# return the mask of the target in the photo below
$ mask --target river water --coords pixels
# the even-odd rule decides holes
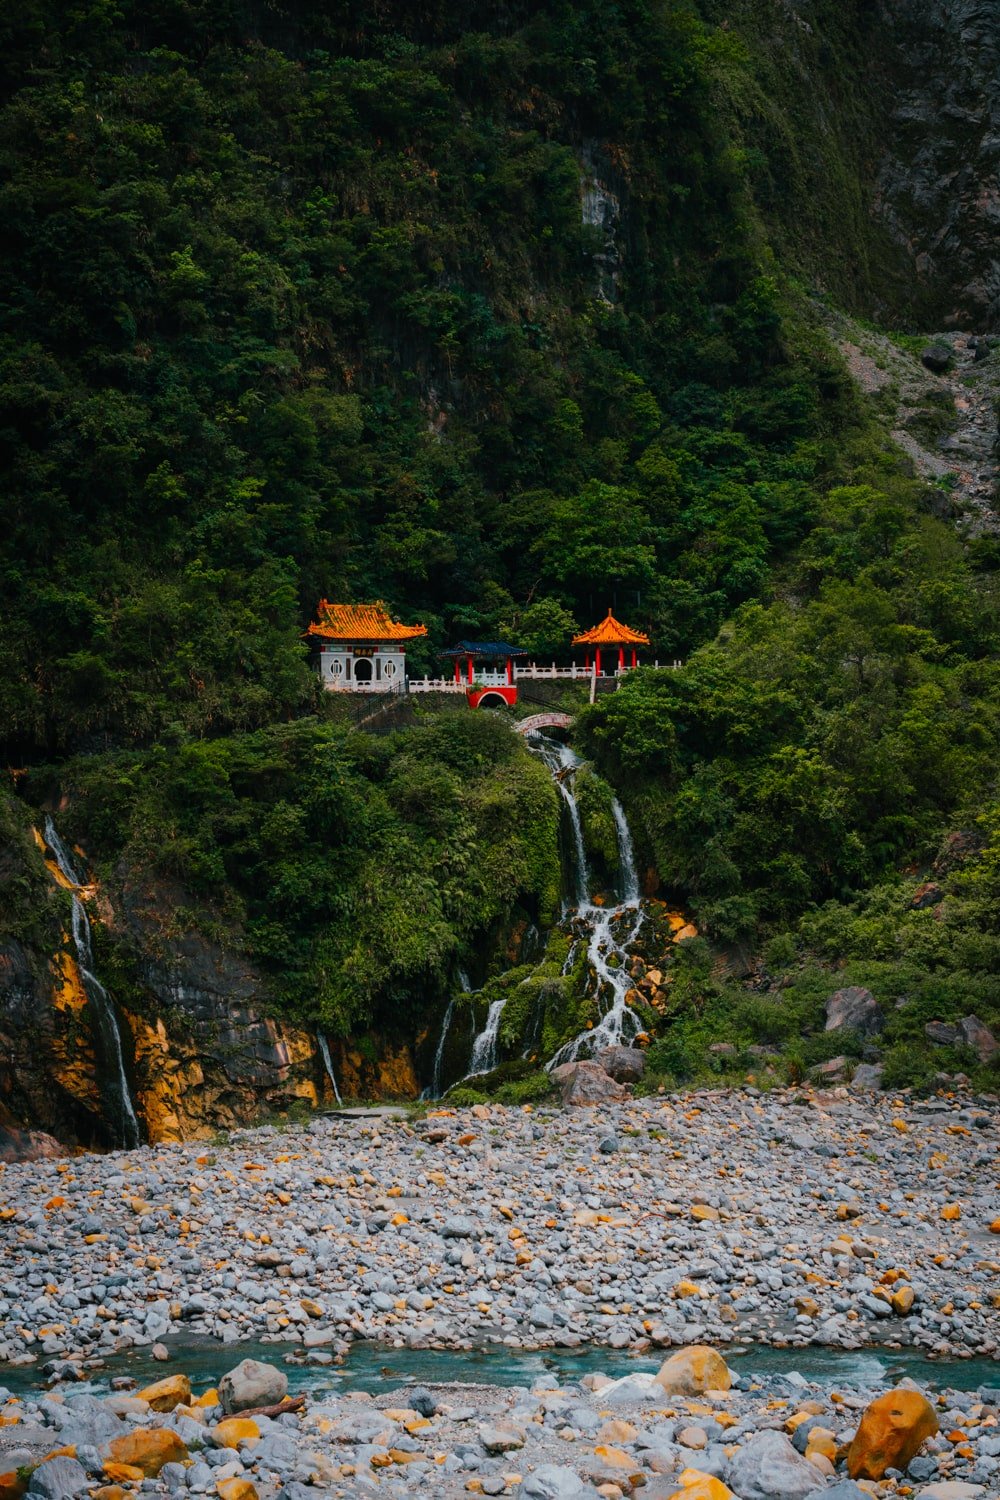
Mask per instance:
[[[655,1372],[670,1351],[640,1357],[594,1345],[579,1349],[514,1350],[497,1347],[470,1351],[397,1349],[367,1340],[353,1344],[342,1365],[319,1366],[301,1363],[301,1346],[253,1340],[226,1345],[212,1339],[168,1340],[172,1358],[169,1364],[154,1362],[148,1347],[111,1357],[83,1383],[70,1383],[68,1391],[106,1390],[113,1376],[130,1375],[142,1386],[178,1369],[189,1376],[196,1389],[206,1388],[246,1357],[285,1367],[291,1392],[387,1390],[409,1383],[484,1384],[499,1386],[530,1386],[547,1375],[561,1382],[578,1380],[589,1372],[601,1372],[614,1378],[637,1372]],[[805,1380],[829,1390],[841,1387],[884,1388],[907,1376],[922,1385],[968,1391],[1000,1386],[1000,1360],[931,1360],[919,1351],[870,1347],[853,1351],[815,1346],[785,1348],[751,1344],[720,1349],[735,1372],[768,1380],[797,1373]],[[19,1395],[45,1384],[37,1366],[0,1367],[0,1387]]]

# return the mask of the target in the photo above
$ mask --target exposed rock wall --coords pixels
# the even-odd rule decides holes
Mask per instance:
[[[911,255],[915,277],[915,309],[926,325],[994,330],[1000,323],[1000,0],[881,0],[895,84],[885,136],[885,150],[877,176],[875,210]]]
[[[90,908],[138,978],[126,987],[110,986],[122,1018],[125,1062],[137,1114],[149,1142],[191,1139],[284,1113],[298,1103],[311,1108],[333,1104],[333,1094],[313,1032],[269,1013],[267,983],[245,960],[195,932],[170,933],[172,914],[185,892],[131,879],[126,872],[112,899],[106,889],[91,895]],[[99,1146],[110,1143],[104,1119],[99,1057],[88,1000],[68,936],[54,954],[31,954],[20,942],[8,941],[0,950],[0,1150],[13,1154],[54,1150],[50,1138],[24,1135],[25,1126],[72,1145]],[[385,1038],[369,1037],[350,1044],[330,1045],[343,1098],[416,1097],[419,1087],[411,1049]]]

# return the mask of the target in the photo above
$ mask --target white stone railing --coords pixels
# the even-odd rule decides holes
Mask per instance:
[[[508,683],[505,672],[477,673],[471,685],[464,677],[457,683],[453,676],[433,678],[409,678],[406,682],[378,680],[371,682],[337,679],[325,679],[323,685],[329,691],[369,694],[376,693],[465,693],[471,689],[516,686],[519,680],[528,681],[562,679],[589,681],[593,675],[593,671],[577,664],[569,666],[529,664],[514,665],[512,682]],[[600,673],[601,679],[625,677],[634,668],[627,666]],[[658,668],[678,669],[684,664],[676,659],[669,663],[640,663]]]
[[[464,693],[468,690],[469,684],[465,682],[456,683],[453,677],[429,679],[426,675],[424,679],[414,678],[408,678],[408,689],[410,693],[429,692]]]
[[[547,680],[562,678],[577,680],[588,680],[593,674],[593,670],[576,664],[568,667],[561,667],[553,663],[549,666],[531,663],[516,665],[514,669],[514,679]],[[623,676],[634,670],[630,665],[619,668],[615,666],[613,670],[601,672],[600,676]],[[678,669],[683,665],[681,661],[676,659],[670,663],[663,663],[663,668]],[[661,668],[661,663],[656,659],[653,663],[642,663],[638,665],[651,665],[656,668]]]

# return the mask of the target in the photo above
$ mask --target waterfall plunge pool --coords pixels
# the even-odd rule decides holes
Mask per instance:
[[[169,1341],[170,1362],[157,1362],[145,1346],[111,1357],[87,1371],[85,1381],[70,1380],[59,1387],[66,1393],[108,1391],[112,1377],[131,1376],[140,1387],[177,1371],[188,1375],[197,1391],[215,1384],[223,1374],[247,1357],[282,1366],[288,1375],[290,1393],[385,1392],[410,1384],[530,1386],[548,1375],[559,1383],[577,1381],[590,1372],[601,1372],[613,1378],[641,1372],[655,1372],[671,1350],[640,1356],[595,1345],[582,1348],[529,1350],[493,1346],[474,1350],[400,1349],[369,1340],[354,1343],[342,1364],[319,1365],[302,1362],[302,1345],[250,1340],[224,1344],[212,1338]],[[855,1350],[812,1345],[791,1347],[752,1344],[720,1347],[735,1373],[768,1382],[795,1374],[824,1389],[850,1388],[883,1389],[907,1376],[924,1386],[965,1391],[1000,1387],[1000,1361],[986,1358],[932,1360],[918,1350],[869,1346]],[[20,1395],[47,1387],[41,1364],[0,1367],[0,1388]]]

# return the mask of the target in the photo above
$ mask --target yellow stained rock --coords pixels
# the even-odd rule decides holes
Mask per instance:
[[[694,1345],[676,1352],[666,1360],[657,1374],[656,1380],[668,1395],[697,1395],[709,1390],[729,1390],[731,1386],[731,1374],[722,1356],[710,1346]]]
[[[944,1205],[941,1211],[941,1219],[950,1222],[960,1220],[961,1216],[961,1207],[959,1203],[954,1202]]]
[[[810,1430],[807,1438],[806,1457],[810,1458],[815,1454],[820,1454],[830,1461],[835,1463],[837,1452],[837,1444],[835,1435],[832,1430],[820,1427],[816,1427]]]
[[[172,1412],[178,1405],[189,1404],[191,1396],[191,1383],[185,1374],[175,1374],[156,1382],[136,1393],[138,1398],[146,1401],[153,1410],[160,1413]]]
[[[92,1500],[127,1500],[128,1492],[121,1485],[114,1483],[107,1485],[103,1485],[90,1492]],[[3,1480],[4,1476],[0,1475],[0,1500],[4,1500],[5,1494],[3,1487]]]
[[[108,1462],[103,1465],[103,1472],[107,1478],[113,1481],[130,1482],[140,1482],[145,1476],[143,1470],[137,1466],[119,1463]]]
[[[848,1451],[847,1460],[848,1473],[852,1479],[881,1480],[889,1467],[905,1471],[924,1441],[939,1431],[938,1418],[929,1402],[918,1392],[897,1388],[877,1397],[866,1409]]]
[[[165,1463],[182,1462],[189,1456],[187,1447],[177,1434],[166,1429],[138,1429],[111,1440],[108,1451],[110,1461],[130,1465],[140,1469],[145,1477],[156,1477]]]
[[[673,1297],[680,1299],[703,1295],[703,1290],[699,1285],[688,1279],[682,1279],[677,1282],[673,1288]]]
[[[698,1222],[708,1221],[713,1222],[720,1220],[720,1214],[719,1210],[709,1205],[703,1204],[694,1204],[690,1210],[691,1218]]]
[[[633,1470],[636,1466],[635,1462],[629,1454],[619,1447],[601,1444],[595,1447],[594,1453],[605,1464],[612,1468],[624,1470]]]
[[[904,1119],[896,1117],[891,1121],[892,1128],[901,1133],[908,1133],[909,1129],[908,1122]]]
[[[218,1494],[222,1500],[258,1500],[259,1493],[255,1485],[251,1481],[241,1478],[233,1477],[218,1481],[216,1488]]]
[[[905,1285],[894,1290],[891,1297],[891,1304],[897,1315],[904,1316],[912,1309],[915,1297],[912,1287]]]
[[[630,1423],[622,1419],[610,1419],[604,1423],[597,1434],[598,1440],[602,1443],[619,1444],[633,1441],[638,1436],[638,1430]]]
[[[235,1416],[223,1420],[212,1429],[216,1441],[221,1446],[235,1449],[241,1441],[260,1439],[260,1430],[258,1424],[251,1418]]]
[[[828,1477],[835,1473],[835,1462],[818,1450],[809,1449],[806,1455],[807,1460],[821,1473]]]
[[[677,1478],[681,1487],[668,1500],[735,1500],[733,1493],[722,1481],[701,1471],[689,1468],[683,1471]]]
[[[219,1404],[219,1396],[217,1388],[211,1386],[200,1396],[193,1402],[194,1406],[203,1407],[213,1406]]]

